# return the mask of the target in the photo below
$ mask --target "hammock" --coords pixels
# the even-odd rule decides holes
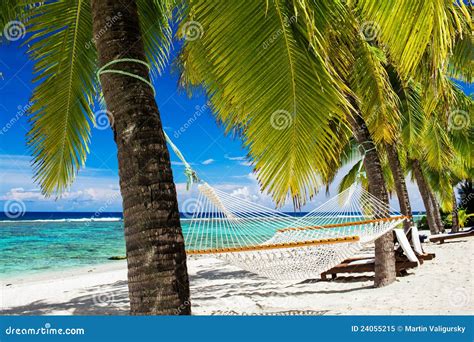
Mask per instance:
[[[297,218],[285,214],[232,196],[213,188],[206,183],[199,184],[200,195],[190,226],[185,232],[185,242],[188,255],[212,255],[232,263],[246,270],[274,279],[306,279],[314,277],[338,264],[361,249],[364,245],[373,241],[399,224],[407,218],[393,211],[362,188],[351,187],[303,217]],[[97,74],[100,81],[100,74],[109,73],[123,74],[142,81],[155,90],[151,82],[141,76],[121,70],[111,69],[115,64],[125,63],[137,63],[149,67],[148,63],[139,59],[123,58],[110,61],[99,69]],[[170,146],[184,164],[189,187],[199,180],[179,150],[164,131],[165,137]]]
[[[188,181],[188,189],[193,183],[198,182],[199,194],[188,227],[183,230],[187,254],[192,256],[209,255],[226,261],[250,272],[276,280],[302,280],[316,277],[357,253],[367,244],[393,229],[407,218],[389,207],[361,187],[355,184],[304,216],[299,218],[245,200],[219,190],[200,180],[187,162],[182,154],[165,133],[165,137],[170,146],[183,163]]]
[[[361,250],[366,244],[370,243],[402,222],[407,217],[401,216],[362,188],[354,185],[306,215],[299,218],[253,203],[211,187],[206,182],[198,186],[200,192],[190,224],[184,231],[187,255],[210,255],[226,261],[248,271],[276,280],[300,280],[316,277]]]

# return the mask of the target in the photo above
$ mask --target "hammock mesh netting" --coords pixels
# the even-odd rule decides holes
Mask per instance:
[[[364,244],[371,242],[406,219],[393,212],[382,203],[362,189],[350,188],[305,216],[297,218],[243,200],[212,188],[208,184],[204,183],[199,186],[200,194],[197,207],[189,228],[185,233],[185,240],[188,254],[210,254],[235,264],[246,270],[274,279],[305,279],[314,277],[336,265],[362,248]],[[115,64],[124,62],[141,64],[150,68],[147,62],[138,59],[122,58],[112,61],[102,66],[98,72],[98,77],[104,73],[119,73],[140,80],[150,86],[155,91],[153,85],[146,79],[138,75],[110,68]],[[165,132],[163,132],[169,145],[184,164],[189,186],[198,179],[180,151]]]
[[[370,243],[402,222],[405,218],[381,202],[362,188],[357,186],[352,186],[304,216],[296,217],[253,203],[211,187],[206,183],[198,185],[200,192],[190,224],[184,232],[188,255],[211,255],[254,273],[277,280],[300,280],[316,277],[361,250],[366,244]]]

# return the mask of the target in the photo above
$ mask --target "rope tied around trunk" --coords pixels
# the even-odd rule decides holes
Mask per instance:
[[[109,67],[116,64],[121,63],[137,63],[146,66],[149,71],[151,69],[150,64],[142,60],[130,58],[122,58],[114,60],[107,63],[103,66],[97,71],[97,76],[100,83],[100,76],[105,73],[118,74],[128,76],[139,80],[143,82],[149,86],[153,91],[154,96],[156,96],[156,92],[155,88],[151,82],[143,77],[139,75],[129,72],[121,70],[115,69],[110,69]],[[176,155],[182,162],[185,168],[184,173],[187,179],[187,191],[191,187],[193,183],[199,182],[199,178],[197,177],[197,173],[192,169],[190,165],[186,160],[181,152],[168,136],[163,129],[163,133],[167,142],[170,146]]]

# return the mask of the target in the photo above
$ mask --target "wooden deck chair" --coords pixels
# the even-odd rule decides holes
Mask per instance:
[[[445,240],[455,239],[468,237],[470,236],[474,236],[474,229],[472,228],[469,230],[465,231],[456,233],[442,234],[437,234],[429,237],[430,242],[439,242],[440,244],[444,243]]]
[[[411,226],[411,234],[412,246],[414,251],[417,255],[419,259],[426,260],[430,260],[434,259],[436,255],[433,253],[425,253],[422,247],[418,229],[416,225]]]
[[[329,274],[333,280],[337,278],[337,274],[344,273],[358,273],[375,272],[375,260],[373,256],[368,258],[356,258],[346,259],[345,261],[325,272],[321,273],[321,280],[327,280]],[[412,248],[406,236],[402,230],[394,229],[395,235],[400,247],[403,251],[404,255],[396,254],[396,270],[397,276],[402,276],[406,274],[408,269],[418,267],[423,261],[418,258]]]

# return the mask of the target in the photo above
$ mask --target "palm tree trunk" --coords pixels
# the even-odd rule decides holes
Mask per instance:
[[[434,210],[433,215],[436,223],[438,227],[439,232],[444,233],[445,229],[444,230],[444,225],[442,221],[440,208],[439,203],[436,197],[430,188],[430,196]]]
[[[434,214],[435,209],[432,200],[431,195],[431,191],[428,184],[425,179],[421,166],[418,160],[413,160],[412,163],[413,171],[418,187],[420,193],[425,207],[427,220],[430,230],[431,234],[438,234],[440,231],[438,224],[435,219],[435,212]]]
[[[412,224],[413,224],[411,207],[407,189],[404,175],[403,170],[401,166],[396,145],[392,144],[385,144],[385,148],[387,152],[388,159],[390,168],[393,176],[397,195],[402,215],[410,217],[410,220],[404,221],[404,231],[407,232],[409,231]]]
[[[364,167],[367,175],[369,186],[369,192],[381,201],[386,204],[388,210],[389,204],[388,194],[385,185],[382,168],[378,153],[376,150],[369,131],[362,117],[356,113],[350,118],[349,118],[356,141],[365,149]],[[378,238],[375,242],[375,276],[374,287],[380,287],[385,286],[395,281],[396,277],[394,246],[394,241],[393,232],[390,232]],[[354,100],[352,105],[356,105]],[[387,217],[389,214],[387,209]]]
[[[120,187],[123,200],[123,208],[128,267],[128,283],[131,311],[132,315],[179,314],[190,314],[189,287],[183,236],[181,230],[176,191],[173,179],[169,155],[162,130],[162,125],[152,89],[142,81],[126,75],[108,73],[101,76],[102,89],[111,121],[118,152]],[[132,1],[92,0],[93,26],[95,41],[101,65],[120,58],[130,58],[146,61],[140,29],[136,3]],[[113,69],[119,69],[149,79],[147,68],[139,63],[129,62],[114,64]],[[109,25],[110,18],[114,18],[114,25]]]
[[[451,231],[454,232],[459,232],[459,225],[458,212],[456,196],[455,191],[453,188],[452,197],[453,204],[452,215],[452,227]]]

